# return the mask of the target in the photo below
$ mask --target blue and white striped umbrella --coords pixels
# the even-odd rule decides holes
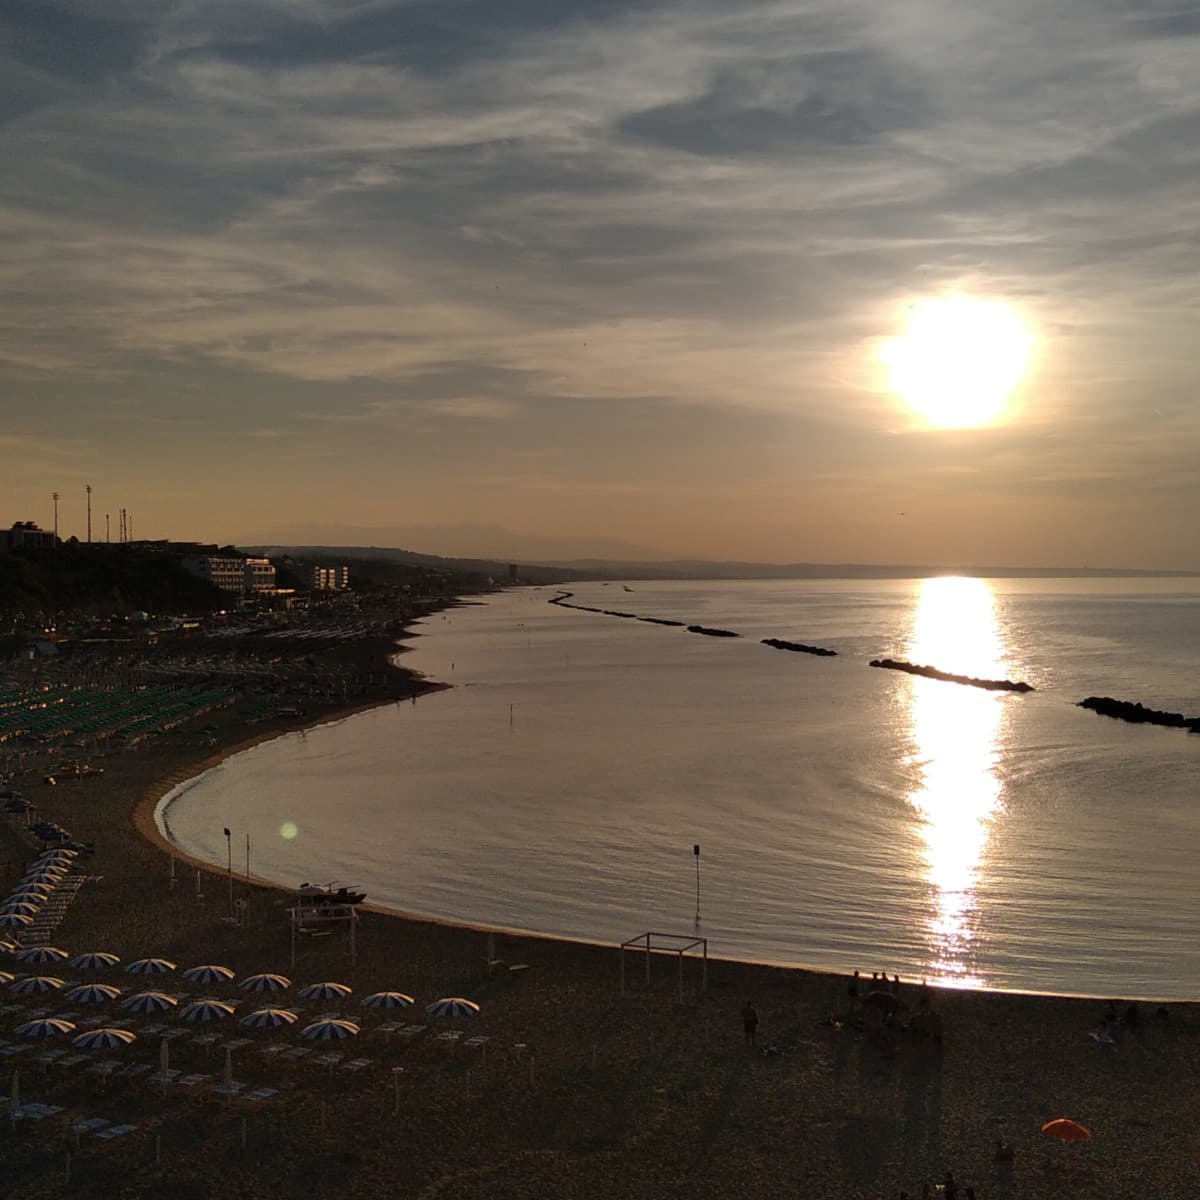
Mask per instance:
[[[118,1049],[133,1043],[136,1039],[136,1035],[127,1030],[115,1028],[98,1028],[72,1038],[72,1044],[80,1049],[89,1050],[95,1050]]]
[[[425,1007],[425,1013],[435,1017],[473,1017],[479,1015],[480,1006],[473,1001],[459,997],[447,997],[436,1000]]]
[[[103,1003],[115,1000],[121,996],[121,990],[111,985],[103,984],[85,984],[73,988],[64,993],[64,998],[74,1003]]]
[[[216,965],[201,965],[182,971],[182,978],[190,982],[208,984],[228,982],[234,978],[234,973],[230,968]]]
[[[65,986],[65,981],[56,977],[36,976],[28,976],[17,980],[9,985],[11,990],[18,993],[43,993],[60,989]]]
[[[225,1018],[234,1014],[233,1006],[225,1002],[212,999],[203,999],[186,1005],[179,1014],[181,1020],[191,1023],[201,1023]]]
[[[28,885],[20,890],[10,894],[3,900],[3,907],[7,908],[16,903],[28,903],[36,905],[39,909],[44,906],[49,897],[38,890],[30,890]]]
[[[120,1007],[126,1011],[148,1014],[163,1012],[175,1007],[178,1002],[174,997],[161,992],[153,991],[144,991],[132,995],[122,1000]]]
[[[359,1033],[360,1027],[351,1021],[339,1019],[325,1019],[313,1023],[305,1027],[301,1035],[303,1039],[310,1041],[339,1040],[355,1036]]]
[[[72,968],[86,970],[99,970],[110,969],[117,966],[120,961],[119,956],[106,952],[89,952],[78,955],[70,960],[68,965]]]
[[[10,954],[14,954],[19,951],[20,947],[17,943],[4,939],[0,939],[0,952]]]
[[[275,992],[287,989],[291,986],[291,980],[279,974],[269,973],[258,973],[246,977],[238,983],[239,990],[250,992]]]
[[[257,1010],[240,1019],[240,1024],[246,1027],[254,1029],[274,1029],[284,1025],[290,1025],[298,1021],[298,1014],[290,1010],[270,1007],[265,1007]]]
[[[60,864],[46,863],[31,870],[22,877],[22,882],[44,882],[58,884],[68,873],[66,867]]]
[[[340,983],[326,981],[308,985],[302,988],[297,992],[297,996],[302,999],[320,999],[324,1000],[335,999],[343,999],[352,993],[352,989],[348,986]]]
[[[3,971],[0,971],[0,984],[8,984],[14,981],[16,977],[11,973]]]
[[[408,1007],[414,1004],[414,1000],[411,996],[395,991],[381,991],[365,997],[361,1002],[363,1007],[377,1009],[391,1009]]]
[[[27,1022],[17,1027],[15,1031],[18,1036],[33,1040],[39,1040],[72,1032],[76,1027],[73,1022],[60,1018],[43,1018]]]
[[[20,962],[30,964],[39,964],[63,962],[70,957],[67,951],[54,947],[44,946],[28,947],[18,952],[16,956]]]
[[[26,914],[15,912],[10,912],[6,913],[0,913],[0,928],[22,929],[32,923],[33,918]]]
[[[26,915],[32,918],[41,910],[42,904],[38,901],[32,901],[21,899],[12,899],[0,906],[0,913],[6,914],[13,913]]]
[[[53,892],[53,888],[51,884],[30,882],[29,883],[18,885],[17,889],[10,893],[9,898],[16,898],[22,895],[35,895],[40,896],[44,899],[49,897]]]
[[[127,973],[136,974],[163,974],[176,970],[176,964],[168,960],[160,958],[145,958],[129,963],[125,969]]]
[[[35,860],[35,864],[40,864],[49,861],[59,859],[72,860],[78,856],[79,852],[66,847],[60,847],[43,851]]]

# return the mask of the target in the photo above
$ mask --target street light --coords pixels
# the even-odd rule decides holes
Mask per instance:
[[[695,859],[696,875],[696,900],[695,923],[698,925],[701,919],[700,914],[700,844],[694,844],[693,851]]]
[[[234,913],[233,894],[232,856],[231,835],[231,830],[227,827],[223,830],[227,843],[227,864],[229,899],[229,914],[232,919]]]

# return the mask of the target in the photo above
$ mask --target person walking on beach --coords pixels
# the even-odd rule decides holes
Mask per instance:
[[[747,1001],[742,1010],[745,1043],[750,1046],[755,1046],[759,1017],[751,999]]]

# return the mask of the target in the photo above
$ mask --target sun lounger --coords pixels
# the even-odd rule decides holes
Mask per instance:
[[[405,1026],[398,1030],[399,1036],[406,1039],[411,1039],[416,1037],[423,1033],[427,1030],[427,1026],[423,1025],[410,1024]]]
[[[462,1031],[458,1030],[449,1030],[440,1032],[436,1036],[436,1040],[452,1047],[458,1044],[462,1037]]]
[[[233,1081],[218,1085],[212,1088],[210,1094],[223,1096],[232,1098],[242,1092],[246,1086],[244,1082],[238,1081]]]
[[[98,1061],[86,1069],[87,1073],[96,1075],[106,1079],[110,1077],[120,1069],[120,1065],[116,1060],[110,1059]]]
[[[373,1065],[373,1060],[366,1058],[354,1058],[341,1063],[340,1070],[353,1073],[363,1070]]]
[[[288,1048],[284,1043],[273,1043],[262,1047],[259,1051],[260,1055],[266,1057],[270,1057],[283,1054]]]
[[[124,1066],[116,1072],[115,1077],[123,1079],[134,1079],[153,1070],[153,1066],[148,1063],[132,1063]]]
[[[247,1038],[236,1038],[222,1043],[222,1048],[231,1051],[236,1051],[252,1044],[253,1039]]]
[[[401,1022],[387,1022],[376,1027],[376,1031],[389,1037],[393,1034],[402,1031],[406,1026]]]
[[[336,1052],[327,1052],[309,1060],[314,1065],[334,1067],[344,1059],[344,1055]]]
[[[466,1047],[474,1049],[483,1048],[491,1039],[486,1036],[477,1035],[466,1039],[461,1043]]]
[[[184,1088],[194,1088],[206,1083],[215,1077],[212,1074],[195,1073],[183,1076],[177,1080],[177,1086]]]
[[[15,1056],[25,1052],[30,1048],[28,1044],[24,1043],[15,1043],[0,1048],[0,1055],[6,1058]]]
[[[121,1125],[111,1125],[96,1132],[95,1136],[100,1139],[108,1141],[117,1139],[126,1136],[137,1129],[136,1125],[125,1124]]]
[[[107,1118],[94,1117],[77,1121],[68,1127],[71,1132],[80,1134],[93,1133],[106,1128],[112,1124]]]
[[[312,1053],[311,1047],[299,1046],[288,1048],[281,1057],[292,1061],[296,1061]]]
[[[204,1047],[210,1047],[220,1040],[220,1035],[215,1033],[206,1033],[197,1035],[191,1038],[191,1044]]]
[[[148,1082],[160,1084],[164,1086],[172,1082],[180,1076],[181,1072],[179,1069],[172,1068],[165,1070],[159,1070],[148,1077]]]
[[[243,1099],[254,1102],[260,1102],[271,1098],[278,1094],[278,1090],[273,1088],[265,1087],[261,1087],[244,1093],[242,1097]]]
[[[41,1120],[58,1114],[64,1111],[63,1107],[37,1102],[33,1102],[24,1105],[16,1112],[15,1119],[34,1120]]]

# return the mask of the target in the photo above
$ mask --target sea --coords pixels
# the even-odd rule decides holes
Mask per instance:
[[[889,974],[957,987],[1177,1001],[1199,997],[1200,734],[1104,718],[1076,705],[1094,694],[1200,716],[1200,579],[993,579],[938,577],[906,580],[590,583],[573,585],[569,603],[736,632],[725,638],[550,603],[562,589],[516,586],[422,620],[399,662],[451,688],[261,743],[175,789],[157,807],[159,829],[191,855],[288,886],[337,881],[396,911],[613,945],[653,932],[712,957]],[[995,691],[868,666],[885,656],[963,676],[1028,681],[1034,692]],[[834,649],[826,658],[769,647],[765,637]]]

